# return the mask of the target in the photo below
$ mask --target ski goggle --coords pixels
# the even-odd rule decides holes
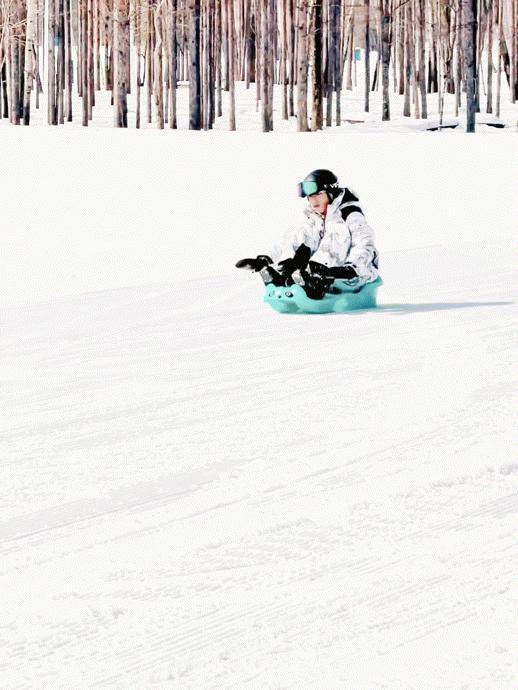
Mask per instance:
[[[300,182],[297,186],[297,192],[299,197],[304,197],[313,195],[319,193],[318,183],[312,180]]]

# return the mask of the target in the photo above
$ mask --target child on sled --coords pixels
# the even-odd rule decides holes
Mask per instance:
[[[357,196],[349,188],[340,187],[336,175],[329,170],[320,169],[310,172],[298,186],[298,195],[308,199],[308,205],[304,210],[304,223],[296,230],[287,234],[275,261],[269,256],[263,255],[238,261],[235,267],[247,269],[260,274],[265,284],[280,286],[298,284],[303,287],[308,297],[315,299],[322,299],[335,279],[343,279],[359,287],[378,278],[378,254],[374,245],[374,232],[366,222]]]

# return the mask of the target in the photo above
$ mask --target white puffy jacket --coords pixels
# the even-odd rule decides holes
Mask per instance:
[[[378,254],[374,245],[374,230],[367,224],[357,196],[350,190],[346,188],[341,190],[328,207],[325,219],[309,206],[304,210],[305,222],[297,229],[286,234],[280,247],[275,248],[273,258],[277,262],[293,257],[298,247],[303,244],[309,247],[312,253],[311,260],[332,267],[351,265],[356,269],[361,282],[373,282],[378,276]]]

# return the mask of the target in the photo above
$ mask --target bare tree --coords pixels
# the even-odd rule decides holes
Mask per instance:
[[[284,120],[296,115],[299,131],[316,130],[340,124],[356,77],[355,45],[364,45],[364,111],[372,109],[370,91],[382,87],[381,118],[387,121],[391,116],[390,90],[402,96],[403,115],[426,118],[430,107],[428,95],[436,92],[441,121],[447,94],[453,95],[456,115],[466,94],[469,122],[486,94],[485,109],[499,114],[503,88],[508,86],[512,103],[518,98],[518,0],[296,0],[81,0],[0,0],[0,115],[15,124],[30,123],[45,82],[46,118],[53,125],[72,120],[73,95],[81,99],[79,116],[85,126],[92,120],[98,90],[111,91],[114,126],[127,127],[128,98],[136,84],[135,127],[142,127],[141,98],[145,99],[147,123],[177,129],[177,82],[189,81],[189,128],[210,130],[226,110],[230,130],[236,127],[236,82],[242,82],[247,90],[253,83],[263,131],[274,128],[273,85],[278,84]]]
[[[24,125],[30,125],[30,111],[31,95],[33,87],[35,68],[35,52],[34,48],[35,38],[35,25],[36,15],[35,0],[27,0],[27,22],[25,44],[25,87],[23,113],[23,119]]]
[[[381,42],[382,46],[381,50],[382,60],[382,85],[383,89],[382,112],[382,120],[386,121],[390,120],[389,83],[389,71],[391,54],[392,22],[392,0],[381,0]]]
[[[189,128],[193,130],[197,130],[201,129],[201,84],[200,61],[200,0],[189,0],[190,26],[190,68],[189,83],[190,105],[190,113]]]
[[[128,72],[126,42],[126,27],[129,22],[129,11],[128,0],[114,0],[113,40],[114,44],[113,49],[113,90],[114,112],[114,123],[116,127],[122,127],[126,128],[128,125],[127,115],[128,111],[127,100],[127,90],[128,86],[127,79]]]
[[[307,22],[307,0],[296,0],[297,4],[297,19],[298,65],[297,84],[298,88],[297,103],[297,114],[298,130],[302,132],[308,131],[307,85],[308,66],[307,57],[307,41],[308,37]]]
[[[493,25],[494,5],[493,0],[486,0],[486,5],[488,14],[487,29],[488,46],[487,63],[487,82],[488,86],[486,110],[487,113],[493,113]]]
[[[426,7],[423,0],[416,0],[416,7],[417,9],[416,16],[418,31],[418,68],[417,77],[421,98],[421,118],[428,118],[427,111],[426,70],[425,28]]]
[[[365,54],[364,65],[365,70],[364,93],[364,108],[365,112],[369,112],[370,105],[369,101],[370,91],[370,0],[364,0],[364,20],[365,24],[364,43]]]
[[[323,128],[323,109],[322,66],[322,52],[323,46],[322,39],[323,35],[322,14],[322,0],[313,0],[311,7],[311,17],[310,32],[312,40],[312,106],[311,129],[315,131]]]
[[[164,0],[162,0],[155,6],[154,17],[154,22],[156,41],[154,51],[154,97],[155,101],[157,126],[160,130],[164,128],[164,101],[163,88],[164,84],[163,75],[163,32],[162,9]]]
[[[227,25],[229,49],[229,86],[230,106],[229,129],[233,132],[236,128],[235,99],[235,52],[234,17],[234,0],[227,0]]]
[[[477,71],[476,56],[477,34],[477,0],[461,0],[462,6],[464,65],[466,84],[466,104],[467,120],[466,131],[471,133],[475,131],[475,116],[477,104]]]

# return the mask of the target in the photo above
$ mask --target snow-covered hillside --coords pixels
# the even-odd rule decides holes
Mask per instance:
[[[69,161],[64,140],[51,131],[34,136],[26,128],[8,139],[20,162],[1,204],[5,245],[1,351],[1,569],[1,688],[150,688],[359,689],[514,688],[516,684],[518,459],[513,448],[513,368],[516,298],[513,252],[515,159],[501,146],[485,153],[477,137],[411,138],[323,137],[300,148],[300,136],[239,139],[216,135],[202,143],[185,135],[182,148],[166,150],[159,134],[127,138],[127,133],[77,132],[70,143],[81,163]],[[378,310],[330,316],[281,316],[263,304],[259,279],[233,269],[233,260],[267,250],[300,209],[292,191],[300,176],[319,163],[330,166],[364,198],[367,217],[377,231],[384,282]],[[24,156],[39,146],[29,204],[23,198]]]

